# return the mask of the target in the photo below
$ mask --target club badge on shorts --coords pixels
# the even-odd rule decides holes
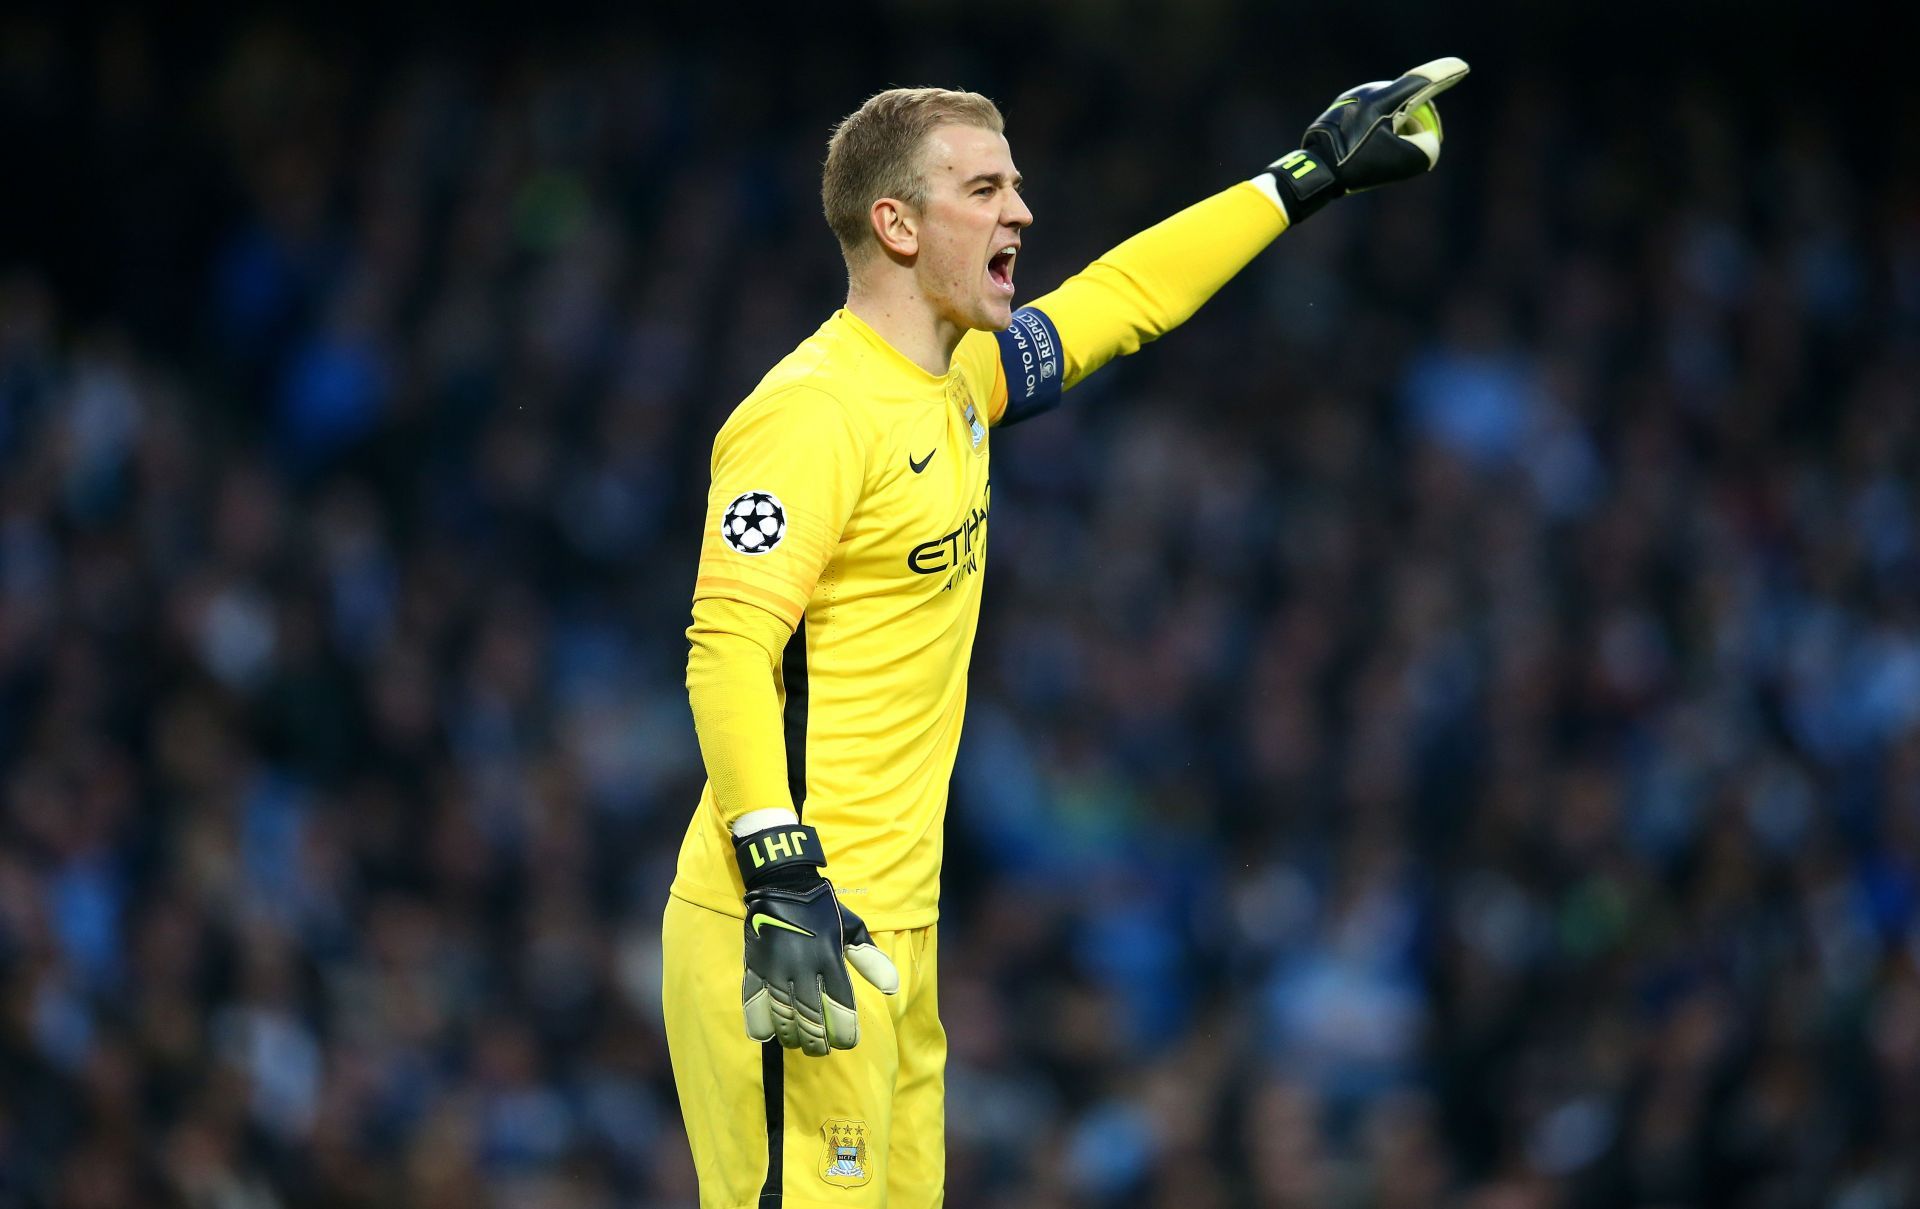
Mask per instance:
[[[823,1124],[824,1154],[818,1169],[822,1179],[830,1185],[846,1188],[863,1186],[871,1180],[865,1122],[856,1120],[829,1119]]]

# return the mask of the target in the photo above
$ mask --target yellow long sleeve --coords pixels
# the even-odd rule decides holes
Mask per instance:
[[[1287,228],[1286,214],[1253,183],[1243,182],[1194,204],[1124,241],[1054,290],[1029,303],[1052,320],[1059,334],[1065,362],[1063,385],[1067,389],[1115,357],[1130,354],[1186,321],[1219,289]]]
[[[785,694],[781,676],[781,655],[794,630],[784,619],[758,606],[721,598],[702,598],[694,601],[686,682],[698,739],[714,797],[726,825],[751,810],[794,807],[788,779],[783,720]]]

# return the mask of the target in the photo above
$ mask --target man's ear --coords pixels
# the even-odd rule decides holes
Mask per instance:
[[[881,246],[895,259],[910,258],[918,253],[918,215],[907,203],[895,198],[882,198],[874,202],[870,210],[870,224]]]

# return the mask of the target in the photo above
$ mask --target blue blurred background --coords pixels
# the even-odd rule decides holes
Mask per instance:
[[[1444,104],[1449,150],[1433,178],[1335,206],[1270,251],[1184,329],[1073,393],[1062,412],[997,436],[992,569],[948,831],[941,988],[951,1037],[949,1202],[958,1206],[1559,1209],[1678,1205],[1886,1209],[1920,1202],[1920,127],[1893,7],[1707,5],[1302,11],[1240,1],[1025,4],[884,1],[808,14],[736,10],[188,13],[26,7],[0,20],[0,900],[0,1205],[225,1209],[688,1206],[695,1196],[657,1014],[658,921],[674,852],[702,779],[680,677],[710,438],[733,403],[843,297],[839,254],[816,209],[817,173],[830,123],[882,86],[939,82],[997,98],[1038,219],[1020,265],[1029,298],[1150,221],[1258,169],[1343,87],[1454,53],[1477,70]]]

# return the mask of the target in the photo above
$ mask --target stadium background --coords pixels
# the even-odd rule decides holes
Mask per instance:
[[[1335,207],[1280,243],[1183,330],[1071,395],[1064,412],[997,437],[992,574],[949,830],[942,992],[952,1040],[949,1202],[963,1206],[1888,1206],[1920,1199],[1920,431],[1920,108],[1901,78],[1894,7],[1375,8],[1314,13],[1243,3],[896,3],[806,18],[736,11],[229,14],[31,9],[1,16],[0,537],[0,1203],[71,1209],[691,1205],[693,1194],[656,1009],[657,926],[672,855],[701,776],[679,678],[707,445],[722,415],[841,295],[838,256],[815,211],[816,168],[830,121],[882,85],[957,83],[1000,100],[1038,218],[1018,273],[1029,298],[1140,226],[1264,164],[1340,89],[1446,52],[1477,70],[1444,104],[1451,140],[1436,177]]]

